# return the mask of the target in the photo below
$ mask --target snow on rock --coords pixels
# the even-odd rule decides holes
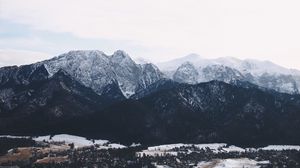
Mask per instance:
[[[160,69],[170,78],[184,83],[205,82],[215,80],[223,81],[228,83],[232,81],[237,80],[247,81],[255,84],[259,86],[264,88],[273,89],[279,92],[295,94],[295,93],[299,93],[300,87],[300,70],[289,69],[275,64],[269,61],[261,61],[249,59],[241,60],[236,58],[230,57],[224,57],[213,59],[209,59],[203,58],[195,54],[192,54],[185,57],[180,58],[165,62],[157,64]],[[183,68],[186,62],[190,62],[198,71],[194,71],[189,65],[190,68]]]
[[[132,58],[135,62],[139,64],[143,64],[152,63],[152,61],[148,59],[141,57],[135,57],[133,58]]]
[[[143,68],[144,65],[137,64],[130,58],[128,54],[123,51],[119,50],[115,52],[110,56],[100,51],[96,50],[77,50],[66,53],[45,61],[37,63],[37,65],[44,65],[51,76],[57,72],[61,69],[68,73],[74,78],[79,81],[87,87],[92,88],[96,93],[101,94],[104,90],[105,86],[114,83],[118,83],[121,90],[124,94],[124,96],[128,97],[135,93],[143,84],[147,86],[153,83],[162,78],[162,74],[158,68],[154,68],[152,64],[147,65],[147,69]],[[151,71],[147,71],[149,68]]]
[[[174,71],[181,65],[186,62],[191,62],[197,66],[198,66],[202,63],[203,65],[210,64],[210,60],[208,63],[207,60],[208,59],[204,59],[199,56],[200,55],[194,54],[189,54],[189,55],[169,61],[157,63],[157,66],[163,71]]]
[[[172,71],[176,70],[179,66],[186,62],[190,62],[194,64],[195,67],[204,67],[214,65],[222,65],[236,69],[241,72],[244,73],[250,73],[256,76],[257,76],[261,75],[265,73],[274,74],[283,74],[288,75],[286,74],[295,75],[300,75],[300,71],[298,70],[293,69],[289,69],[273,63],[269,61],[263,61],[251,59],[247,59],[243,60],[237,58],[231,57],[222,57],[211,59],[204,58],[196,54],[190,54],[190,55],[172,60],[164,62],[159,63],[157,64],[159,68],[163,71]]]
[[[178,68],[174,74],[173,77],[174,80],[178,82],[183,83],[194,84],[198,82],[199,75],[196,69],[192,63],[188,62],[187,62],[185,63],[184,63],[180,66]]]
[[[46,61],[40,62],[40,64],[44,64],[49,74],[52,75],[59,71],[61,69],[63,70],[79,81],[86,86],[92,88],[96,93],[101,94],[103,90],[102,89],[109,84],[113,82],[115,75],[111,66],[109,57],[102,52],[97,50],[79,50],[75,51],[71,51],[58,56]]]

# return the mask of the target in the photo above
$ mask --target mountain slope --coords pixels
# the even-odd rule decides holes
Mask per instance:
[[[116,141],[124,143],[140,142],[145,144],[178,143],[178,142],[193,143],[223,142],[246,146],[273,144],[299,144],[300,135],[297,133],[300,126],[300,97],[274,92],[265,92],[255,87],[243,88],[217,81],[205,83],[192,85],[174,83],[174,87],[170,82],[167,88],[148,94],[144,97],[137,100],[127,100],[113,105],[100,112],[91,115],[83,120],[77,120],[76,123],[81,123],[85,128],[72,127],[75,133],[81,133],[87,136],[93,136],[104,137]]]
[[[15,80],[9,81],[1,81],[0,96],[1,100],[0,107],[0,133],[23,133],[27,132],[32,133],[45,129],[57,123],[66,121],[75,117],[79,117],[94,113],[107,106],[114,103],[125,99],[118,87],[117,84],[107,86],[101,96],[97,94],[91,89],[86,87],[72,78],[69,74],[62,70],[60,70],[48,78],[49,74],[43,65],[32,71],[30,68],[26,67],[27,71],[23,71],[23,67],[16,71]],[[24,81],[31,81],[28,83]],[[31,72],[29,76],[27,74]],[[24,79],[21,82],[20,79]]]

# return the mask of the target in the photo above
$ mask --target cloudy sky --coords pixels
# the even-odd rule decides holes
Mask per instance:
[[[264,60],[270,60],[285,67],[296,68],[300,69],[300,0],[294,0],[25,0],[0,0],[0,66],[7,65],[28,63],[55,56],[70,50],[83,49],[97,49],[109,54],[118,49],[122,49],[134,57],[143,57],[155,62],[168,60],[186,55],[190,53],[197,53],[202,56],[208,58],[231,56],[243,59],[248,58]]]

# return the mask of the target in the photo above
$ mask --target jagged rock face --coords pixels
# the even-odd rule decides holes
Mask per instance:
[[[254,82],[260,86],[267,88],[271,88],[279,92],[295,94],[298,94],[299,92],[296,81],[295,80],[292,75],[271,75],[267,73],[264,73],[264,74],[258,77],[256,82]]]
[[[197,83],[206,82],[214,80],[222,81],[228,83],[232,82],[233,81],[241,81],[246,80],[246,77],[241,74],[238,70],[226,66],[220,65],[212,65],[204,67],[199,67],[198,70],[194,67],[194,65],[188,62],[183,64],[176,70],[176,71],[173,76],[173,80],[174,80],[181,83],[195,84]]]
[[[121,89],[126,97],[127,97],[135,93],[138,83],[139,78],[141,75],[141,70],[139,66],[124,52],[120,51],[116,51],[111,57],[110,59],[112,68],[113,68],[114,72],[116,75],[116,79],[118,82]]]
[[[27,66],[15,67],[17,66],[11,67],[5,67],[0,69],[0,100],[2,108],[0,110],[1,112],[6,111],[12,110],[15,108],[32,93],[32,90],[28,89],[30,84],[34,83],[38,84],[40,82],[38,81],[47,80],[48,78],[48,73],[44,66],[26,65]],[[22,93],[23,89],[26,89],[26,91]],[[18,98],[14,97],[18,94]]]
[[[41,79],[45,79],[48,78],[48,73],[46,70],[39,67],[38,65],[23,65],[25,66],[17,67],[18,66],[6,67],[0,68],[0,86],[9,88],[11,84],[12,86],[13,84],[17,85],[27,85],[31,83],[33,81]],[[37,72],[36,69],[40,68]]]
[[[16,70],[17,74],[17,78],[13,78],[13,82],[9,81],[9,86],[5,80],[0,83],[0,132],[9,132],[13,130],[14,133],[23,133],[35,131],[36,132],[42,131],[44,128],[49,130],[59,122],[65,122],[75,117],[82,117],[96,112],[114,103],[125,99],[117,83],[113,83],[103,88],[102,95],[99,95],[76,80],[73,77],[63,70],[59,70],[50,77],[44,65],[42,65],[34,69],[26,68],[26,72],[22,67]],[[22,82],[20,81],[31,81],[29,82]]]
[[[139,80],[139,90],[147,88],[150,85],[162,79],[164,75],[160,71],[156,66],[151,63],[147,63],[142,65],[141,66],[142,70],[140,79]]]
[[[292,76],[296,83],[298,91],[300,91],[300,76],[298,75],[292,75]]]
[[[1,114],[6,114],[10,115],[15,113],[19,115],[25,113],[29,115],[45,108],[42,113],[49,112],[55,116],[76,114],[81,115],[95,111],[96,104],[103,105],[107,103],[118,101],[123,99],[119,97],[123,93],[115,94],[117,98],[115,100],[107,98],[111,95],[108,88],[106,88],[106,92],[101,97],[95,93],[92,89],[86,87],[72,78],[67,72],[60,70],[48,78],[49,74],[43,65],[32,70],[32,69],[26,67],[26,72],[22,67],[16,72],[19,72],[18,77],[19,78],[16,83],[11,82],[9,86],[5,85],[6,81],[2,81],[0,88]],[[25,82],[19,82],[19,79],[26,81],[30,81],[29,83]],[[100,101],[103,96],[105,100]],[[118,90],[114,87],[115,92]],[[28,75],[30,71],[30,75]]]
[[[72,51],[61,55],[55,58],[41,62],[40,64],[44,64],[46,68],[51,75],[57,72],[62,69],[86,86],[91,88],[100,95],[104,87],[112,83],[116,77],[116,75],[113,71],[112,67],[110,65],[110,61],[109,57],[102,52],[98,51]]]
[[[214,59],[208,59],[202,58],[196,55],[192,55],[164,63],[158,64],[162,69],[163,72],[167,74],[170,78],[176,81],[183,83],[193,84],[215,80],[223,81],[227,83],[234,83],[233,81],[239,80],[242,81],[247,81],[255,84],[261,87],[285,93],[294,94],[299,93],[300,85],[300,71],[285,68],[268,61],[246,60],[241,60],[234,58],[230,57],[226,57]],[[193,65],[185,65],[187,60]],[[192,66],[194,66],[197,70],[196,72]]]
[[[237,70],[226,66],[220,65],[213,65],[205,67],[201,70],[204,81],[208,81],[217,80],[222,81],[228,83],[232,81],[240,80],[244,80],[246,78]]]
[[[199,79],[199,75],[196,69],[193,64],[189,63],[191,62],[187,62],[178,67],[178,68],[174,74],[173,77],[174,80],[178,82],[183,83],[193,84],[197,83]]]
[[[115,52],[112,56],[106,56],[103,52],[97,51],[72,51],[55,58],[39,63],[40,64],[44,64],[50,74],[54,74],[56,72],[60,69],[62,69],[69,73],[70,75],[82,83],[86,86],[92,88],[96,92],[101,95],[104,87],[113,83],[117,83],[125,96],[128,97],[136,92],[141,87],[145,87],[152,83],[157,81],[162,77],[162,73],[155,66],[151,64],[141,65],[137,64],[124,52],[119,50]],[[149,72],[145,71],[149,70]]]

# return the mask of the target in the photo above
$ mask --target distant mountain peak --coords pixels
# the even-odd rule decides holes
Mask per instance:
[[[201,56],[195,53],[192,53],[187,55],[183,58],[196,59],[201,57]]]
[[[188,61],[179,66],[178,68],[174,74],[173,77],[174,80],[181,83],[186,83],[193,84],[197,83],[199,74],[198,74],[197,70],[194,66],[193,64]]]
[[[193,75],[193,78],[198,78],[197,83],[202,82],[213,80],[218,80],[227,82],[231,82],[237,80],[248,81],[262,87],[270,89],[274,89],[277,91],[287,93],[299,93],[300,87],[300,71],[285,68],[270,61],[263,61],[251,59],[241,59],[229,56],[210,59],[203,58],[196,54],[192,54],[179,58],[174,59],[170,61],[157,64],[160,69],[170,78],[174,80],[178,80],[179,78],[181,82],[190,83]],[[182,71],[182,66],[187,68],[186,62],[190,62],[196,69],[199,75],[196,75],[195,71],[186,71],[186,73],[178,73],[178,68]],[[181,77],[186,76],[183,78]]]
[[[101,56],[107,55],[105,53],[99,50],[72,50],[68,52],[60,55],[57,57],[71,57],[73,58],[85,56],[83,57]]]
[[[131,58],[130,57],[125,51],[121,50],[117,50],[113,53],[112,57],[123,58],[123,59],[127,58]]]
[[[113,63],[120,64],[135,64],[135,63],[131,58],[126,52],[121,50],[118,50],[114,52],[110,59]]]
[[[133,58],[134,61],[139,64],[146,64],[151,63],[151,61],[145,58],[141,57],[136,57],[138,58]]]
[[[194,65],[189,61],[187,61],[183,63],[180,67],[189,66],[194,67]]]

